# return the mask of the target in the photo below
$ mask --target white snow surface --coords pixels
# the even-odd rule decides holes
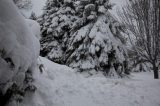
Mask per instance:
[[[29,27],[31,31],[36,37],[37,38],[40,40],[40,35],[41,35],[40,31],[40,27],[39,23],[36,22],[36,21],[29,19],[25,19],[25,20],[29,26]]]
[[[23,106],[160,106],[160,80],[154,80],[152,75],[154,74],[150,73],[135,73],[129,77],[132,77],[129,79],[109,79],[102,76],[95,76],[87,78],[83,77],[79,73],[75,73],[72,69],[66,66],[60,65],[52,62],[44,58],[40,57],[40,63],[44,64],[44,69],[43,73],[40,73],[38,69],[37,70],[35,74],[35,83],[38,89],[37,90],[34,94],[27,94],[24,100],[21,104],[18,105]]]

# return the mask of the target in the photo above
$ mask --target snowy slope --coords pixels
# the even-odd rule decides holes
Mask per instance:
[[[131,79],[107,79],[103,77],[95,77],[85,78],[78,74],[74,73],[72,69],[65,66],[50,62],[50,61],[44,58],[40,58],[40,63],[44,63],[45,70],[42,74],[37,71],[35,74],[36,80],[35,79],[35,83],[38,88],[35,94],[27,94],[25,100],[19,105],[22,106],[159,106],[160,104],[160,80],[153,80],[151,75],[153,75],[151,73],[134,74],[132,75]]]

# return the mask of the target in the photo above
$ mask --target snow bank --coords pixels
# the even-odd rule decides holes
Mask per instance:
[[[18,85],[22,85],[23,81],[24,81],[25,73],[28,69],[33,70],[35,69],[33,69],[36,64],[39,53],[40,48],[39,41],[35,36],[34,32],[30,31],[27,24],[25,20],[21,14],[18,10],[16,6],[14,5],[12,0],[0,0],[0,15],[1,13],[0,20],[0,55],[0,84],[4,84],[10,82],[14,82]]]
[[[40,63],[44,63],[44,71],[42,74],[37,70],[35,74],[36,80],[35,84],[38,88],[35,94],[27,94],[25,99],[22,103],[18,105],[23,106],[159,106],[160,104],[160,94],[159,90],[160,86],[160,81],[158,80],[151,79],[152,74],[150,73],[143,74],[143,73],[139,75],[135,74],[132,75],[131,79],[108,79],[104,77],[93,77],[85,78],[79,74],[74,73],[72,69],[66,66],[56,64],[44,58],[40,58]]]

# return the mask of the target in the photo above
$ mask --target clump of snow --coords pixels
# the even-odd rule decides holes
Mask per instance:
[[[36,81],[35,83],[38,88],[36,92],[33,94],[27,94],[25,99],[24,100],[21,104],[18,105],[23,106],[159,106],[160,104],[160,94],[159,90],[160,86],[160,80],[154,80],[152,77],[152,73],[142,73],[138,74],[134,73],[131,77],[130,79],[108,79],[103,76],[95,76],[87,78],[85,78],[79,74],[74,73],[72,69],[68,67],[63,65],[59,65],[48,60],[44,58],[40,58],[40,63],[45,65],[44,66],[44,72],[40,74],[38,69],[35,74]]]
[[[98,12],[103,13],[107,12],[106,11],[105,7],[103,6],[99,6]]]
[[[41,35],[40,31],[40,27],[39,23],[36,22],[36,21],[29,19],[25,19],[28,24],[30,29],[35,36],[40,40],[40,35]]]
[[[2,55],[0,57],[0,84],[5,84],[9,82],[13,82],[17,84],[19,86],[23,85],[23,83],[25,76],[25,72],[28,70],[34,70],[35,66],[37,62],[37,59],[39,55],[40,45],[39,46],[39,41],[36,37],[34,32],[31,32],[25,20],[21,14],[18,10],[16,6],[14,5],[12,0],[0,0],[0,15],[1,13],[0,20],[0,49],[1,53],[3,51]]]

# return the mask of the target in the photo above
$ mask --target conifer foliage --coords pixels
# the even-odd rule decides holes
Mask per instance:
[[[73,2],[65,0],[48,0],[44,9],[44,13],[41,18],[38,19],[39,22],[41,26],[42,38],[41,42],[42,46],[41,54],[42,56],[46,56],[50,59],[56,61],[54,62],[62,63],[62,58],[63,52],[66,48],[66,43],[67,39],[70,34],[69,30],[75,20],[76,20],[74,16],[75,12]]]
[[[128,69],[124,67],[126,53],[124,48],[125,44],[125,39],[123,35],[123,26],[119,24],[119,22],[114,19],[108,10],[112,8],[113,4],[110,4],[109,0],[58,0],[48,0],[45,8],[44,13],[38,20],[41,25],[42,38],[41,41],[42,48],[41,49],[41,55],[47,57],[53,61],[56,62],[65,64],[71,67],[76,69],[81,72],[86,72],[90,73],[100,71],[104,72],[105,75],[110,76],[120,76]]]

